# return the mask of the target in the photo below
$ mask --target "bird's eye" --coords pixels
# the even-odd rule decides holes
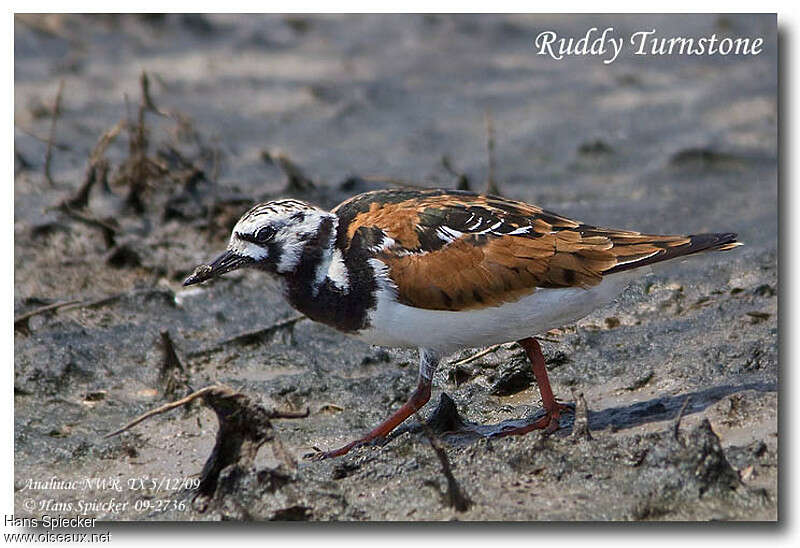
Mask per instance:
[[[259,243],[265,243],[269,241],[275,234],[275,229],[269,226],[266,226],[259,229],[254,235],[254,240]]]

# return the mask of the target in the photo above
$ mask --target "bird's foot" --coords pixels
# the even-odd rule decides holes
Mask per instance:
[[[555,407],[547,412],[544,416],[530,424],[519,427],[505,427],[500,431],[492,434],[491,437],[504,437],[514,435],[523,435],[535,430],[544,430],[548,435],[560,429],[559,420],[562,412],[567,411],[572,411],[573,407],[569,404],[564,404],[556,402]]]
[[[315,452],[311,453],[305,454],[303,458],[312,461],[320,461],[345,455],[351,450],[357,447],[359,447],[375,441],[373,440],[359,439],[337,449],[328,451],[323,451],[314,447]]]

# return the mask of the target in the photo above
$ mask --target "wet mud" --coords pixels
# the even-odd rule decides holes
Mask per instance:
[[[85,515],[111,520],[776,520],[778,508],[777,42],[774,16],[74,16],[17,14],[15,21],[14,329],[15,514]],[[554,435],[493,438],[504,426],[525,424],[541,413],[538,391],[516,345],[466,350],[446,360],[435,375],[432,401],[381,444],[357,448],[344,457],[318,462],[305,457],[356,439],[406,401],[415,386],[417,359],[415,351],[374,348],[298,316],[252,272],[237,272],[202,287],[182,288],[181,280],[224,248],[231,226],[254,201],[289,195],[330,207],[358,192],[392,185],[484,189],[491,183],[497,191],[594,224],[662,233],[736,231],[744,247],[665,264],[642,276],[612,304],[569,326],[539,335],[557,398],[578,403]],[[764,35],[764,53],[747,57],[621,57],[609,66],[593,58],[550,59],[533,54],[532,40],[542,29],[581,35],[591,26],[613,26],[623,34],[654,27],[666,35]],[[139,415],[207,387],[226,386],[138,424],[117,436],[106,437]],[[72,489],[59,489],[50,479],[76,482]]]

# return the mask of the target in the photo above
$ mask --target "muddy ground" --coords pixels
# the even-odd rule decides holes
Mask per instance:
[[[15,498],[17,515],[84,514],[110,520],[308,519],[330,520],[775,520],[778,502],[777,42],[775,16],[111,16],[17,15],[15,22],[15,377]],[[416,383],[415,352],[370,347],[307,320],[283,323],[297,314],[262,286],[258,272],[237,273],[198,289],[180,287],[188,272],[223,249],[233,222],[252,202],[288,194],[330,207],[359,191],[396,185],[487,188],[487,117],[494,131],[493,177],[503,193],[591,223],[662,233],[737,231],[745,247],[665,265],[637,282],[614,303],[573,325],[542,335],[555,394],[565,401],[584,393],[591,439],[574,434],[571,414],[556,435],[487,439],[485,433],[540,412],[539,396],[512,345],[457,365],[477,349],[451,357],[437,372],[427,418],[445,393],[444,404],[428,432],[413,419],[382,447],[362,447],[335,461],[309,462],[303,455],[343,444],[372,427],[405,401]],[[213,412],[197,403],[151,419],[114,438],[103,437],[141,413],[217,382],[244,393],[247,407],[311,412],[307,418],[271,420],[288,459],[255,431],[255,459],[224,468],[201,498],[192,491],[215,442],[217,422]],[[591,56],[556,61],[533,54],[531,42],[544,29],[581,37],[591,27],[613,27],[621,35],[654,27],[663,36],[764,36],[764,53],[749,57],[622,56],[610,66]],[[449,484],[429,435],[447,458],[454,481]]]

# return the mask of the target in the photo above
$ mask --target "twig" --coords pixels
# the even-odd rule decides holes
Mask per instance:
[[[128,423],[121,428],[104,436],[104,438],[110,438],[125,432],[140,423],[152,417],[182,406],[187,404],[216,390],[233,390],[221,385],[212,385],[199,390],[181,399],[163,405],[157,408],[151,410],[141,415]]]
[[[162,349],[164,354],[160,374],[160,380],[163,387],[164,396],[174,397],[174,396],[180,385],[186,386],[187,382],[185,369],[178,356],[177,351],[168,330],[164,330],[160,334],[162,345]]]
[[[76,302],[73,304],[67,304],[62,307],[63,311],[84,308],[92,308],[109,304],[125,297],[141,294],[162,294],[173,300],[174,294],[169,290],[157,288],[146,288],[148,289],[135,290],[119,293],[87,301]]]
[[[169,330],[163,330],[160,334],[165,353],[165,366],[171,369],[176,369],[181,371],[185,370],[178,356],[170,334]]]
[[[182,128],[186,127],[190,128],[191,124],[187,123],[186,116],[179,112],[169,110],[158,107],[155,103],[150,92],[150,76],[146,71],[142,71],[140,78],[140,85],[142,93],[142,107],[156,114],[174,121]],[[154,79],[164,88],[168,87],[159,75],[155,74]],[[193,128],[191,130],[192,134],[196,133]]]
[[[488,354],[496,351],[501,348],[510,349],[514,347],[517,343],[515,342],[511,342],[507,343],[503,343],[492,345],[474,354],[451,364],[453,366],[457,366],[466,364],[476,360]],[[554,343],[558,343],[562,341],[539,336],[535,337],[538,340]]]
[[[687,396],[677,415],[672,424],[673,436],[675,440],[679,440],[679,430],[681,421],[683,417],[684,413],[688,406],[691,400],[691,396]]]
[[[292,419],[305,418],[309,416],[310,412],[310,408],[306,407],[304,411],[300,412],[288,411],[271,410],[269,414],[271,419]]]
[[[306,315],[300,315],[278,322],[267,327],[252,331],[249,331],[221,341],[209,347],[192,352],[189,357],[201,355],[214,351],[224,346],[232,344],[252,344],[275,333],[283,329],[291,328],[298,322],[306,318]]]
[[[500,344],[496,344],[488,347],[472,355],[462,359],[452,364],[454,366],[463,365],[469,363],[478,359],[501,348],[504,345]]]
[[[488,354],[496,351],[501,348],[511,349],[517,343],[504,343],[492,345],[472,355],[462,359],[450,365],[454,366],[463,365],[469,363],[478,359]]]
[[[423,425],[423,432],[436,454],[441,466],[441,470],[447,481],[447,504],[459,512],[464,512],[468,510],[472,504],[471,500],[461,488],[454,476],[452,472],[452,468],[446,453],[439,443],[434,433],[425,421],[415,412],[416,419]]]
[[[76,192],[74,196],[66,199],[62,203],[69,208],[81,209],[87,206],[91,190],[98,180],[103,181],[107,187],[108,169],[108,163],[105,161],[99,164],[90,163],[87,169],[85,177],[83,182]]]
[[[142,93],[142,106],[156,113],[161,114],[161,111],[155,105],[150,94],[149,78],[146,72],[142,71],[140,78],[141,89]]]
[[[198,167],[191,161],[184,156],[175,146],[169,144],[157,151],[155,159],[149,160],[152,166],[156,167],[163,174],[168,174],[176,183],[181,183],[184,188],[189,192],[200,180],[208,180],[204,170]],[[169,164],[177,164],[177,166],[172,166]]]
[[[500,190],[495,180],[495,140],[493,119],[490,111],[487,110],[485,114],[487,137],[488,171],[486,194],[501,195]]]
[[[218,345],[239,344],[246,344],[254,342],[263,337],[266,337],[280,330],[292,327],[301,320],[306,319],[306,315],[300,315],[278,322],[268,327],[244,333],[222,341]]]
[[[55,186],[55,183],[52,178],[51,173],[51,166],[53,142],[55,135],[56,125],[61,113],[61,107],[62,95],[64,87],[64,80],[62,79],[59,83],[58,91],[55,99],[52,113],[52,117],[49,135],[47,141],[47,147],[45,156],[44,171],[45,180],[49,183],[50,186]]]
[[[79,212],[72,208],[65,202],[55,208],[68,216],[85,224],[102,230],[105,242],[108,248],[113,246],[115,242],[115,238],[118,232],[118,228],[103,220]]]
[[[81,209],[87,206],[90,192],[94,185],[98,181],[107,186],[107,179],[109,168],[108,162],[105,158],[105,153],[109,145],[114,141],[126,124],[126,120],[122,119],[113,126],[104,132],[98,140],[89,157],[89,160],[84,180],[81,186],[73,196],[64,200],[62,204],[70,208]]]
[[[279,153],[275,156],[274,160],[277,166],[283,171],[287,178],[286,191],[302,192],[315,188],[313,181],[305,175],[301,169],[284,154]]]
[[[60,308],[80,302],[76,300],[68,300],[54,303],[40,307],[24,313],[18,316],[14,320],[14,328],[28,330],[29,328],[28,321],[31,317],[45,313],[50,311],[54,311]]]
[[[468,176],[464,173],[456,171],[452,165],[450,159],[447,155],[441,157],[441,162],[444,169],[453,176],[456,177],[458,182],[456,188],[458,190],[470,190],[470,182]]]
[[[572,439],[576,441],[582,439],[590,442],[593,439],[589,430],[588,405],[584,396],[583,392],[576,392],[573,387],[572,392],[575,401],[575,412],[572,435]]]
[[[93,149],[90,158],[93,162],[102,157],[103,157],[108,146],[114,141],[121,131],[127,125],[127,120],[123,118],[119,120],[116,124],[104,132]]]
[[[245,395],[223,385],[213,385],[199,390],[179,400],[163,405],[140,416],[127,424],[120,429],[105,436],[106,438],[118,435],[154,416],[187,404],[199,398],[216,413],[219,425],[216,437],[216,443],[203,468],[197,496],[209,497],[215,492],[220,472],[226,467],[236,465],[248,470],[253,465],[259,449],[265,442],[272,442],[273,454],[291,469],[296,468],[296,463],[281,443],[271,423],[272,418],[305,418],[309,413],[308,407],[303,413],[268,410]]]
[[[150,289],[146,290],[138,290],[130,292],[124,292],[109,296],[87,301],[71,300],[54,303],[40,307],[17,316],[14,320],[14,324],[15,328],[27,328],[27,322],[31,317],[56,310],[65,311],[81,308],[91,308],[107,304],[126,296],[144,293],[161,293],[166,291],[162,289]]]
[[[148,146],[147,133],[145,125],[145,112],[150,109],[148,104],[149,92],[149,81],[145,72],[140,75],[141,96],[136,125],[128,124],[129,136],[129,148],[130,170],[128,175],[129,189],[125,204],[141,215],[145,210],[145,206],[141,196],[146,187],[149,176],[147,152]]]
[[[178,400],[160,406],[145,413],[134,419],[119,429],[104,436],[104,438],[110,438],[125,432],[135,426],[152,417],[182,406],[186,405],[199,398],[203,398],[210,394],[227,397],[240,396],[244,395],[225,385],[221,384],[215,384],[198,390]],[[311,409],[307,408],[301,412],[273,410],[268,411],[267,416],[271,419],[280,419],[284,418],[289,419],[304,418],[308,417]]]

